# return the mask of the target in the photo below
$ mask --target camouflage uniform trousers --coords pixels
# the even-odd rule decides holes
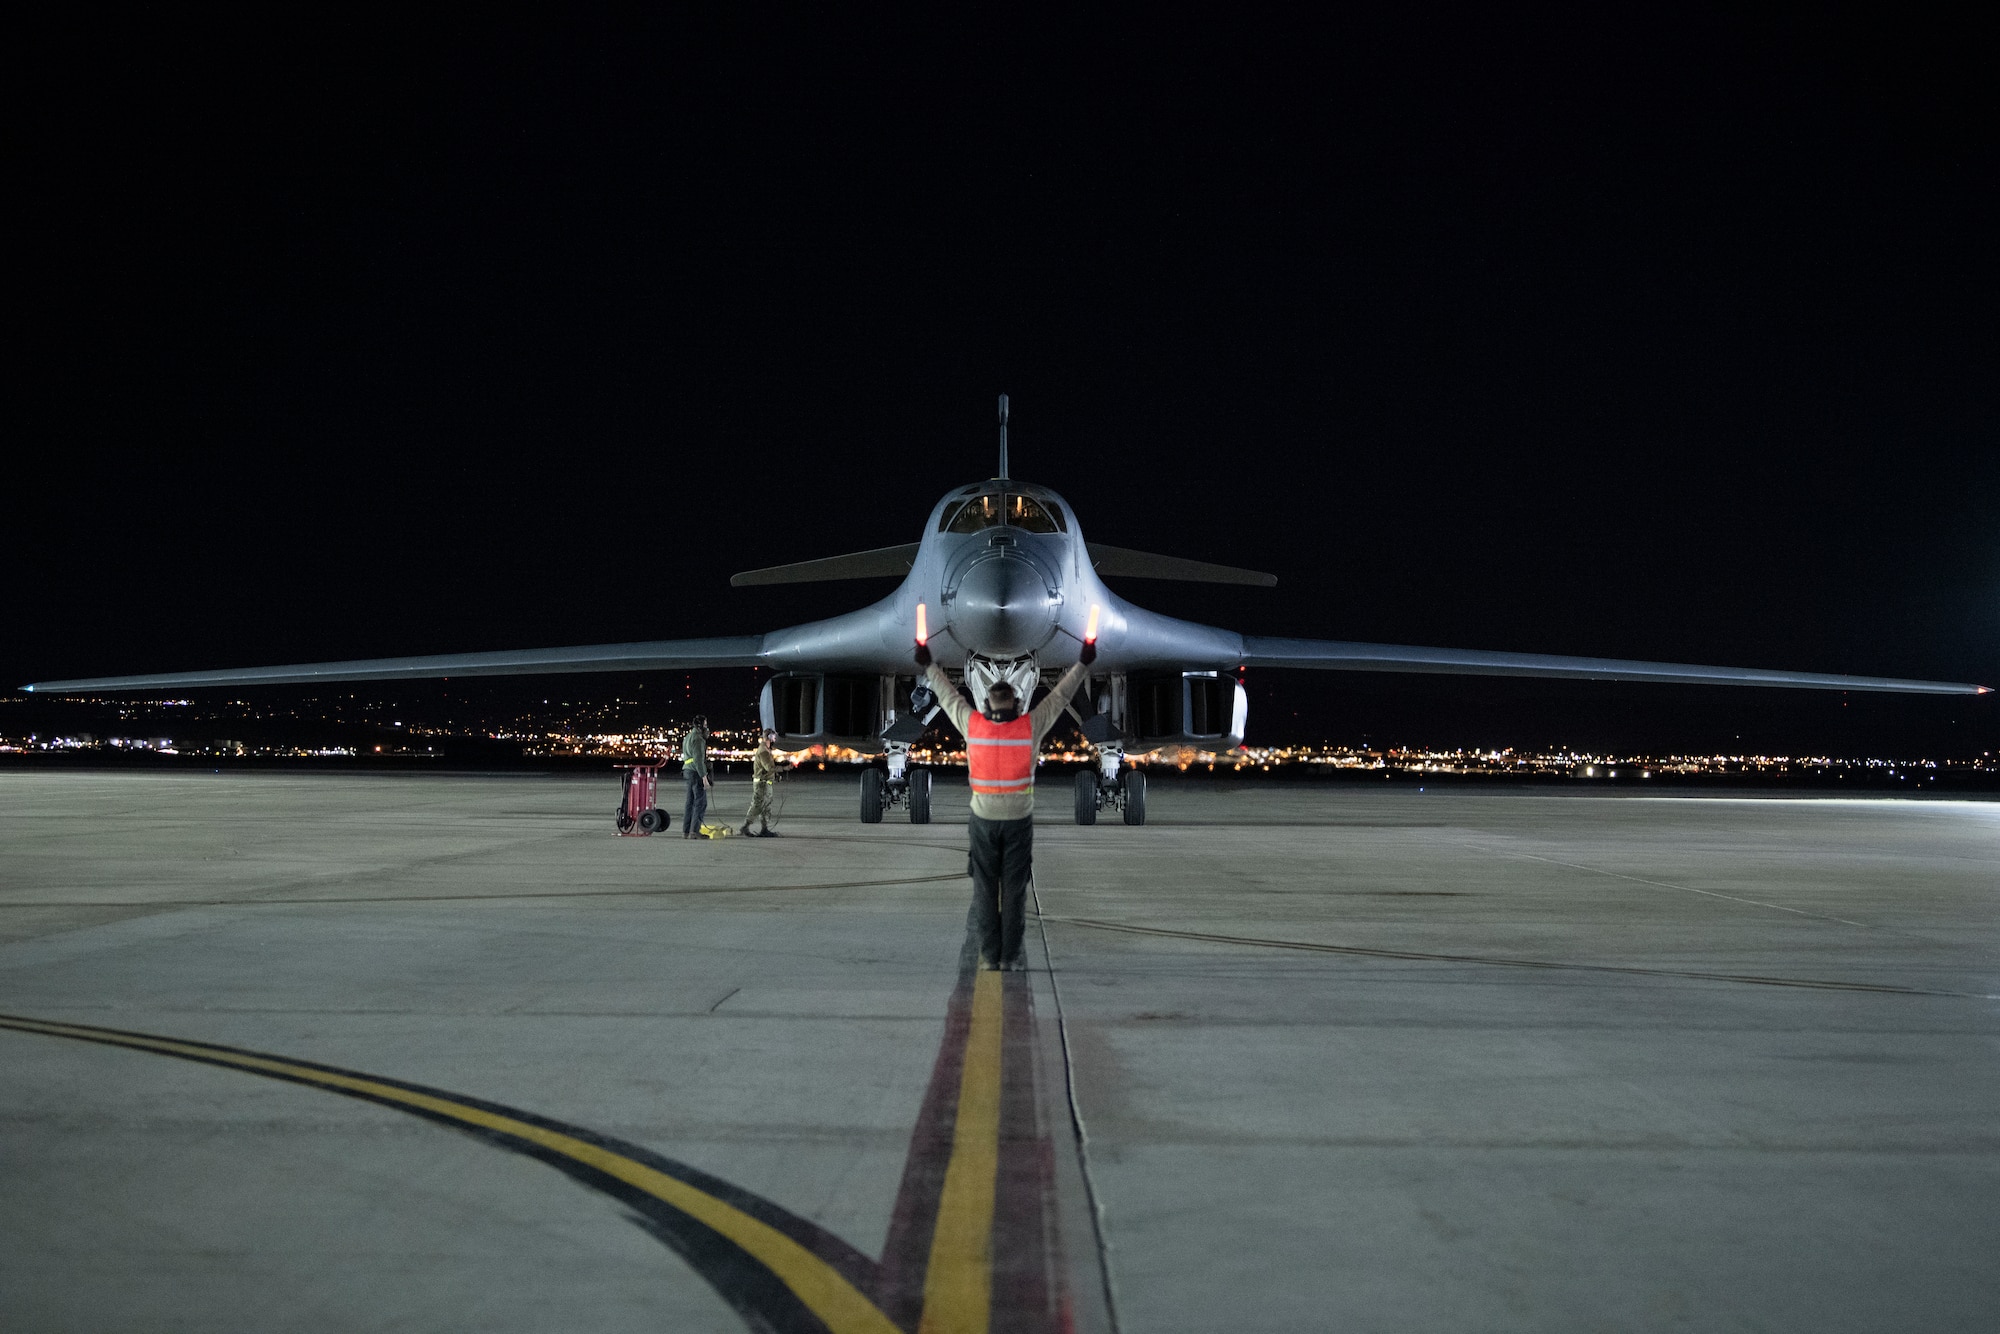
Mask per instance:
[[[767,826],[770,819],[775,784],[769,781],[755,781],[753,785],[753,792],[751,802],[743,821],[743,826],[747,829],[753,822],[761,819]]]

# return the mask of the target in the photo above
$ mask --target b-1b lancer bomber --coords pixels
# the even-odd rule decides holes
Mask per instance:
[[[912,643],[927,639],[937,661],[978,702],[995,682],[1008,681],[1025,700],[1075,662],[1086,639],[1099,647],[1089,677],[1071,705],[1099,763],[1077,777],[1075,819],[1087,825],[1109,807],[1133,825],[1145,821],[1145,774],[1125,758],[1183,746],[1226,751],[1245,738],[1248,699],[1238,673],[1248,667],[1492,675],[1961,695],[1989,693],[1990,687],[1961,683],[1249,635],[1157,614],[1128,602],[1105,586],[1104,576],[1274,586],[1269,574],[1088,542],[1071,506],[1050,489],[1010,478],[1006,396],[1001,396],[998,476],[953,490],[935,505],[918,542],[738,574],[731,584],[748,585],[898,577],[896,591],[866,608],[761,635],[349,661],[43,682],[23,688],[46,693],[529,674],[761,667],[772,670],[759,698],[762,720],[787,750],[827,743],[886,758],[862,773],[860,817],[871,824],[898,805],[918,824],[930,817],[930,773],[910,763],[910,749],[939,707],[912,667]]]

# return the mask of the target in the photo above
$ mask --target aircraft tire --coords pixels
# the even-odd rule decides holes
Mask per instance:
[[[883,794],[884,776],[881,770],[870,767],[862,771],[860,785],[860,820],[866,824],[880,824],[883,813]]]
[[[912,767],[907,769],[909,821],[914,825],[928,824],[931,820],[931,797],[932,775],[929,769]]]
[[[1075,803],[1074,816],[1076,824],[1082,826],[1094,825],[1096,821],[1099,789],[1098,776],[1094,770],[1084,770],[1075,776]]]
[[[1123,814],[1125,823],[1133,827],[1146,824],[1146,774],[1141,770],[1127,768],[1123,776],[1125,798]]]

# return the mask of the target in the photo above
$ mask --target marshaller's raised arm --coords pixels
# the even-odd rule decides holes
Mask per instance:
[[[1086,665],[1080,662],[1071,666],[1051,689],[1048,695],[1030,714],[1034,738],[1038,742],[1046,736],[1060,716],[1086,674]]]
[[[960,692],[958,687],[943,670],[933,662],[925,666],[925,679],[938,699],[939,704],[956,729],[963,735],[972,707]]]

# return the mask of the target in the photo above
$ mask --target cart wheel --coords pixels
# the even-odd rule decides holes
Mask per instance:
[[[920,768],[907,769],[909,819],[911,824],[929,824],[931,817],[931,797],[932,775],[928,769]]]
[[[665,811],[655,808],[642,812],[638,820],[639,828],[644,832],[650,834],[665,831],[669,823],[669,818]]]
[[[860,786],[860,818],[863,823],[876,824],[881,823],[884,806],[884,772],[871,767],[862,771]]]

